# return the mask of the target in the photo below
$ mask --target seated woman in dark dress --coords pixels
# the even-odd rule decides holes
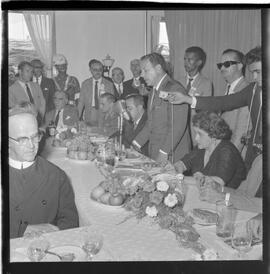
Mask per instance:
[[[246,177],[246,171],[245,166],[240,154],[235,146],[230,141],[231,131],[227,123],[219,116],[215,113],[204,111],[198,113],[193,117],[192,121],[195,133],[195,139],[198,145],[198,148],[187,154],[178,162],[174,164],[176,171],[182,173],[185,171],[190,171],[192,175],[202,174],[206,176],[210,176],[222,185],[232,188],[237,188]]]

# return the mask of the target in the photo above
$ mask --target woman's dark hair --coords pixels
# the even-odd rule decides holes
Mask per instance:
[[[208,133],[209,137],[219,139],[223,139],[230,140],[232,133],[232,132],[225,120],[215,113],[213,112],[206,111],[202,111],[196,114],[195,114],[192,120],[193,126],[197,127],[203,130]]]

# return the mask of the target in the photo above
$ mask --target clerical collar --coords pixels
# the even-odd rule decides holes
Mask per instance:
[[[167,75],[166,72],[164,75],[156,86],[155,89],[158,90],[163,80]]]
[[[19,161],[9,158],[9,165],[14,168],[17,169],[24,169],[29,167],[34,164],[35,161],[30,162],[26,161],[23,162]]]

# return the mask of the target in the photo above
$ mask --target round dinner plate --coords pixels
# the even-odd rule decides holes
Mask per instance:
[[[122,205],[117,206],[113,206],[108,204],[104,204],[98,201],[93,199],[90,197],[90,200],[97,206],[104,209],[109,210],[116,210],[123,209]]]
[[[75,162],[73,163],[83,164],[90,163],[90,160],[89,159],[85,160],[82,160],[72,159],[68,157],[65,158],[68,159],[70,161]]]
[[[75,256],[75,260],[74,258],[73,262],[80,261],[85,261],[86,254],[85,253],[82,249],[81,247],[73,245],[62,245],[64,246],[59,246],[52,248],[49,249],[48,251],[49,251],[59,254],[60,256],[67,253],[73,253]],[[46,255],[42,260],[42,262],[59,261],[61,260],[56,256],[51,254],[46,254]]]
[[[195,223],[199,225],[205,226],[209,226],[216,225],[216,223],[214,222],[207,222],[195,216],[194,217],[193,210],[190,210],[188,213],[194,220]],[[216,214],[216,211],[212,209],[204,208],[199,208],[202,210],[206,210],[208,211]]]

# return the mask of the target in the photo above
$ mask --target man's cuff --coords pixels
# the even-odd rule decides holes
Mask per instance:
[[[167,156],[169,154],[160,149],[159,152]]]
[[[191,108],[194,109],[196,108],[197,100],[195,96],[190,96],[192,97],[192,101]]]
[[[137,142],[134,140],[133,139],[132,144],[140,149],[141,147],[141,145]]]

